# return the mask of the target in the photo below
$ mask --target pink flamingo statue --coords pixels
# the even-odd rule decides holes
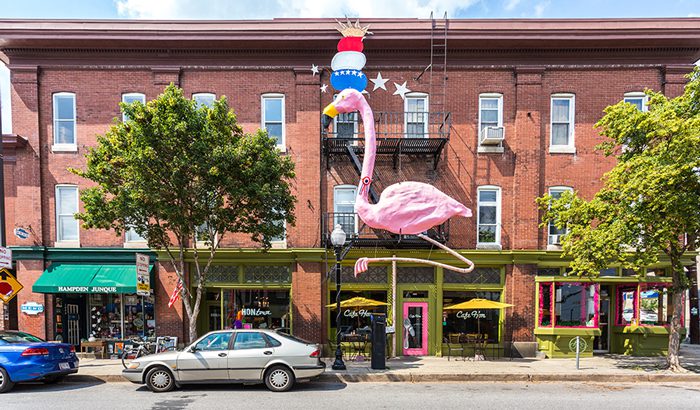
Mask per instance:
[[[368,193],[372,179],[376,153],[376,137],[372,110],[363,95],[355,89],[345,89],[339,93],[335,100],[324,109],[324,125],[328,124],[332,118],[341,113],[359,111],[365,127],[365,150],[362,166],[361,178],[355,205],[355,211],[364,223],[373,228],[386,230],[398,234],[414,235],[448,252],[468,265],[465,269],[429,260],[397,257],[373,258],[362,257],[357,260],[354,268],[355,276],[367,270],[369,263],[391,261],[427,264],[463,273],[471,272],[474,268],[473,262],[444,245],[422,234],[432,227],[443,223],[453,216],[471,217],[472,213],[468,208],[431,185],[412,181],[401,182],[388,187],[383,191],[377,204],[369,204]]]

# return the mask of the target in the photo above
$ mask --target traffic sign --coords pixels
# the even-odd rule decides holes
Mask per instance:
[[[137,295],[146,296],[150,296],[149,256],[141,253],[136,253],[136,262],[137,284]]]
[[[23,289],[23,287],[11,273],[6,269],[0,269],[0,299],[5,303],[7,303],[15,297],[17,293]]]
[[[6,268],[11,269],[12,267],[12,252],[10,248],[6,247],[1,247],[0,245],[0,268]]]
[[[28,231],[25,229],[21,227],[18,227],[14,229],[14,235],[21,239],[27,239],[29,236],[30,235]]]

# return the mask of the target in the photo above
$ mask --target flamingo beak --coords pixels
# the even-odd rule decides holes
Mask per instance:
[[[332,121],[332,119],[338,115],[339,113],[333,103],[330,104],[324,108],[322,118],[322,125],[323,129],[327,129]]]

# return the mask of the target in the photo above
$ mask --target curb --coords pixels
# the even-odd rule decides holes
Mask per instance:
[[[360,374],[324,373],[313,381],[328,383],[360,383],[364,382],[377,383],[397,382],[402,383],[428,383],[451,382],[599,382],[633,382],[700,382],[700,374],[569,374],[527,374],[523,373],[509,374],[500,373],[496,374],[414,374],[410,373],[400,374]],[[130,383],[120,375],[71,375],[64,379],[66,383],[92,384],[111,383]]]

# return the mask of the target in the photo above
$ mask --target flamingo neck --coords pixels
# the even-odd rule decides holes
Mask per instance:
[[[368,199],[369,189],[371,185],[376,155],[376,137],[373,113],[364,96],[361,96],[359,111],[364,127],[364,154],[362,164],[362,169],[356,204],[369,204]],[[363,181],[365,177],[369,177],[370,184],[363,187]]]

